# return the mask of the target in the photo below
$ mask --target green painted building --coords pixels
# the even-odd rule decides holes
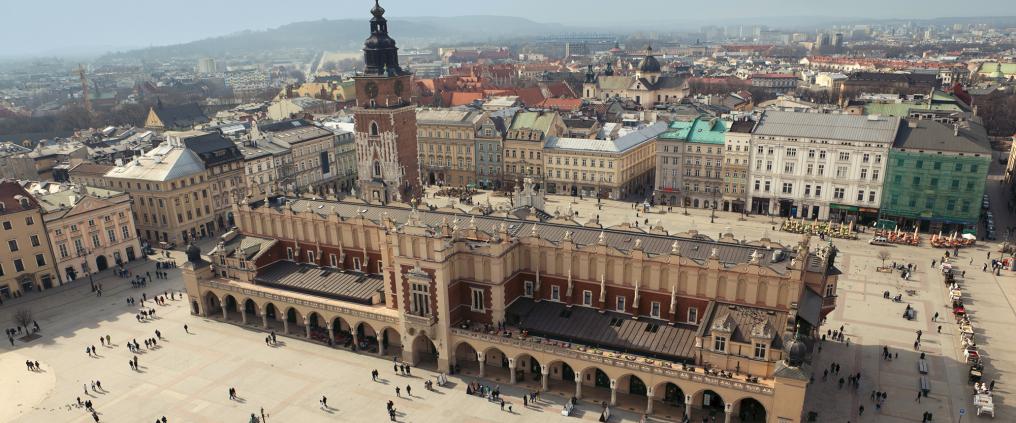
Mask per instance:
[[[924,232],[936,233],[940,231],[948,233],[974,227],[979,220],[982,200],[991,159],[991,149],[984,126],[976,122],[967,121],[951,124],[927,120],[911,120],[900,132],[890,152],[882,198],[881,219],[892,222],[904,229],[911,229],[917,226]]]

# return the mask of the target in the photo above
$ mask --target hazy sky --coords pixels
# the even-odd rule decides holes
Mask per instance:
[[[66,54],[79,49],[87,50],[140,47],[178,43],[250,29],[264,29],[294,22],[319,19],[358,18],[368,19],[373,0],[158,0],[0,0],[4,18],[0,30],[0,56],[32,54]],[[989,16],[1016,15],[1016,5],[1010,0],[853,0],[848,2],[824,0],[729,0],[711,3],[698,0],[644,0],[634,3],[612,0],[381,0],[390,17],[475,15],[480,14],[519,16],[542,22],[556,22],[574,24],[605,24],[615,20],[637,22],[648,13],[655,23],[671,16],[675,21],[731,19],[783,16],[872,17],[877,18],[926,18],[946,16]]]

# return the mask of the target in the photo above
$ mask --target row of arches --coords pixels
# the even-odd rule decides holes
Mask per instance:
[[[522,385],[528,388],[559,393],[567,398],[572,396],[596,403],[606,403],[638,413],[654,414],[677,420],[686,415],[693,420],[716,417],[716,421],[751,423],[763,423],[767,421],[767,414],[764,405],[753,397],[725,398],[719,393],[710,389],[689,387],[690,383],[679,380],[647,381],[632,373],[625,373],[615,368],[603,368],[593,365],[580,365],[556,358],[541,360],[526,352],[512,356],[494,346],[479,351],[465,340],[455,345],[453,358],[456,372],[505,383]]]
[[[262,329],[288,335],[301,335],[310,340],[325,343],[337,347],[385,356],[404,357],[402,336],[394,327],[388,326],[377,329],[367,321],[352,322],[344,317],[337,315],[327,317],[316,311],[304,313],[294,306],[287,305],[282,308],[269,301],[260,302],[251,297],[238,300],[233,294],[225,294],[221,298],[212,291],[207,291],[201,299],[206,316],[220,318],[225,321],[245,325],[261,326]],[[432,341],[421,333],[413,339],[411,361],[414,366],[437,369],[437,350]],[[192,313],[201,314],[202,306],[195,301],[192,305]]]

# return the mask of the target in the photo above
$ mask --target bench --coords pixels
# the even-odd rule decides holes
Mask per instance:
[[[919,379],[919,387],[921,391],[921,392],[926,398],[930,390],[930,381],[929,381],[927,376],[926,376],[921,375]]]
[[[927,361],[924,359],[920,359],[918,362],[918,369],[920,374],[924,375],[928,374],[928,370],[929,372]]]

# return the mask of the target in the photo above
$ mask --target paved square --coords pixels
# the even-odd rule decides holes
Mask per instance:
[[[41,339],[0,348],[0,397],[7,401],[0,409],[0,421],[37,422],[89,422],[92,417],[75,405],[77,397],[93,400],[103,422],[150,422],[165,415],[169,422],[245,422],[263,406],[271,421],[296,422],[341,421],[387,421],[384,403],[395,400],[400,422],[518,422],[575,421],[558,414],[563,396],[550,394],[538,407],[523,409],[519,388],[501,386],[515,412],[510,415],[485,400],[465,395],[462,379],[450,377],[453,386],[428,393],[421,383],[433,373],[415,369],[413,378],[392,375],[390,359],[347,352],[297,338],[279,338],[281,347],[267,347],[259,330],[190,315],[184,301],[172,301],[166,306],[156,306],[158,318],[141,324],[135,320],[136,307],[127,307],[125,297],[182,289],[179,270],[170,270],[170,280],[158,280],[146,289],[132,289],[127,281],[103,274],[104,296],[95,298],[84,280],[43,293],[35,293],[0,305],[0,327],[13,327],[11,316],[16,309],[31,308],[44,333]],[[956,421],[960,407],[968,410],[964,421],[976,419],[957,333],[941,277],[928,266],[945,251],[927,247],[870,247],[863,233],[858,241],[835,240],[841,252],[837,264],[842,271],[837,308],[822,331],[844,328],[851,344],[826,341],[814,359],[815,382],[810,386],[806,410],[818,411],[821,422],[919,422],[923,411],[934,412],[935,421]],[[1006,401],[1008,376],[1016,370],[1016,348],[1009,338],[1016,321],[1013,305],[1015,276],[1005,270],[1000,277],[979,270],[989,252],[997,258],[996,245],[981,245],[960,252],[959,269],[967,271],[963,292],[986,363],[985,376],[998,381],[995,393],[997,421],[1016,421],[1016,410]],[[785,244],[795,243],[800,236],[774,230],[770,218],[718,213],[713,224],[707,211],[675,209],[671,212],[637,217],[640,225],[657,222],[673,233],[694,229],[711,236],[730,231],[739,239],[769,238]],[[581,224],[598,215],[605,226],[636,221],[630,203],[605,202],[600,210],[594,201],[551,196],[546,209],[576,210]],[[137,354],[141,370],[137,373],[129,368],[126,340],[151,338],[158,328],[165,338],[156,349]],[[876,272],[880,250],[890,251],[890,261],[914,263],[918,269],[908,282],[893,274]],[[931,396],[916,403],[918,373],[916,363],[920,352],[929,354]],[[857,371],[863,374],[857,390],[836,387],[838,378]],[[596,405],[583,401],[578,414],[580,420],[596,420]],[[873,390],[888,392],[887,406],[877,411],[869,396]],[[841,364],[842,372],[823,381],[821,372],[833,362]],[[1014,219],[1004,207],[994,209],[1001,228]],[[917,319],[909,322],[900,317],[907,302],[918,310]],[[1001,187],[993,179],[989,186],[996,205],[1003,205]],[[881,298],[885,290],[904,294],[904,305]],[[82,387],[100,379],[105,392],[85,394]],[[637,421],[639,416],[619,410],[611,421]],[[881,360],[882,346],[887,346],[900,357],[890,362]],[[39,361],[44,372],[27,372],[24,360]],[[923,330],[921,352],[912,349],[916,330]],[[154,270],[152,263],[136,262],[134,272]],[[369,372],[377,367],[385,381],[372,383]],[[89,358],[84,347],[97,346],[100,358]],[[97,338],[109,334],[114,346],[102,347]],[[228,400],[227,389],[237,387],[240,401]],[[332,408],[324,411],[317,402],[323,394]],[[394,398],[394,385],[403,386],[403,398]],[[405,398],[405,384],[413,386],[413,398]],[[438,205],[446,205],[445,199],[427,199]],[[942,318],[937,323],[930,320],[937,310]],[[193,334],[183,333],[185,323]]]

